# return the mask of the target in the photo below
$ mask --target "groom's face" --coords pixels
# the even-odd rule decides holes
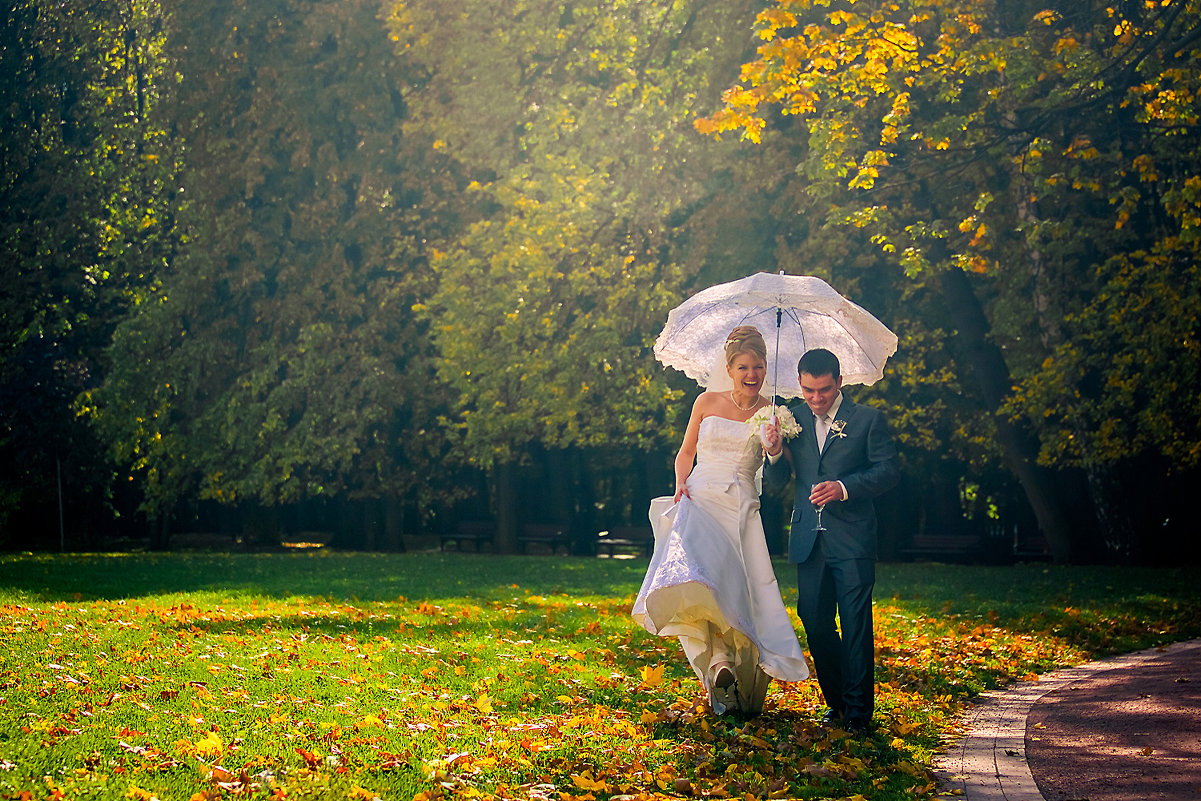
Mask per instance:
[[[821,417],[827,413],[837,398],[842,384],[841,377],[836,378],[832,375],[814,376],[807,373],[800,373],[799,379],[802,397],[814,415]]]

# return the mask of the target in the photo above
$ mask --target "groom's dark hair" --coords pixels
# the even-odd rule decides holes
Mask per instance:
[[[841,378],[839,359],[835,354],[828,350],[819,348],[806,351],[798,362],[798,375],[805,374],[815,377],[819,377],[828,375],[835,379]]]

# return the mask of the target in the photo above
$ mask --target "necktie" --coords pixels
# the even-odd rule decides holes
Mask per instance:
[[[831,421],[829,415],[825,415],[821,417],[815,417],[816,425],[816,432],[819,449],[819,452],[824,449],[824,445],[828,435]]]

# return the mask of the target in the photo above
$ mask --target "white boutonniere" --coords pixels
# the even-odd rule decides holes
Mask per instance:
[[[774,410],[781,435],[784,439],[789,439],[801,433],[801,427],[788,408],[781,406],[775,406]],[[763,426],[771,422],[773,407],[769,405],[757,411],[747,422],[755,431]]]
[[[839,438],[844,438],[847,436],[844,430],[847,422],[844,420],[835,419],[830,426],[829,435],[835,436]]]

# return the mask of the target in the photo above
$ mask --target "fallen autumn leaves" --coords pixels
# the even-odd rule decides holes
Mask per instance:
[[[490,797],[576,799],[680,797],[923,798],[933,793],[929,756],[965,701],[984,687],[1087,657],[1088,637],[1062,638],[1056,630],[1109,636],[1123,625],[1122,609],[1074,615],[1062,606],[1030,628],[1040,612],[973,613],[971,606],[939,609],[934,594],[880,600],[876,610],[880,689],[877,737],[854,739],[815,724],[822,707],[814,684],[773,685],[765,715],[746,721],[712,717],[675,642],[650,637],[632,626],[626,614],[641,566],[590,560],[540,559],[533,587],[506,581],[526,565],[504,558],[418,554],[405,556],[231,557],[209,586],[185,592],[114,593],[70,602],[32,597],[29,590],[0,591],[0,799],[87,797],[207,801],[230,797],[279,799],[321,797],[423,799]],[[458,592],[421,575],[475,571]],[[410,596],[382,597],[397,572],[408,576]],[[323,573],[328,595],[287,595],[280,587],[321,585]],[[1180,626],[1182,608],[1178,601],[1161,620],[1128,625]],[[235,582],[239,569],[271,574],[251,587]],[[1185,600],[1184,621],[1201,619],[1196,595]],[[164,558],[157,555],[148,571],[161,579]]]

